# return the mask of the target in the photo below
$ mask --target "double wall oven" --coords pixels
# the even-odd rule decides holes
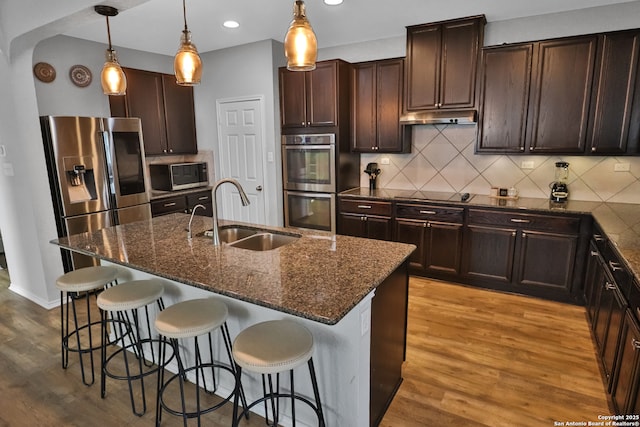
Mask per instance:
[[[335,232],[336,228],[336,194],[337,188],[336,135],[331,133],[323,134],[283,135],[282,140],[283,178],[284,197],[285,226],[303,228],[307,228]]]

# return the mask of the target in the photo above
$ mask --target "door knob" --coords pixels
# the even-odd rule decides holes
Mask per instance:
[[[262,186],[260,185],[259,184],[256,188],[257,191],[262,191]]]

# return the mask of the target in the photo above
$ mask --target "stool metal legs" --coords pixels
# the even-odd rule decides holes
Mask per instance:
[[[171,348],[176,356],[178,367],[178,373],[172,376],[165,382],[165,362],[158,371],[158,384],[156,408],[156,426],[160,426],[162,418],[162,412],[165,410],[175,416],[181,416],[185,427],[189,418],[197,418],[197,425],[201,426],[201,416],[217,409],[229,402],[234,394],[239,395],[243,405],[246,409],[246,401],[242,387],[236,384],[230,394],[219,402],[207,408],[201,409],[201,387],[207,394],[214,394],[218,386],[215,372],[216,368],[229,372],[235,380],[237,366],[234,361],[231,352],[231,341],[226,321],[220,327],[227,355],[231,366],[222,365],[214,360],[213,351],[212,332],[207,333],[207,339],[209,350],[209,361],[203,361],[199,337],[194,337],[194,365],[188,368],[180,356],[178,339],[171,339],[161,336],[160,353],[159,360],[164,361],[167,345]],[[189,412],[186,407],[185,392],[185,384],[188,371],[195,371],[195,378],[196,410]],[[180,409],[171,408],[164,400],[163,395],[171,383],[177,379],[179,383],[180,397]],[[208,380],[205,375],[205,369],[210,369],[212,381],[210,389],[207,384]]]
[[[325,427],[325,423],[315,371],[313,362],[313,358],[309,358],[308,364],[314,396],[315,404],[308,399],[300,395],[295,395],[294,374],[293,370],[288,371],[290,375],[291,389],[290,393],[280,393],[280,386],[279,373],[276,373],[276,387],[274,392],[272,374],[266,374],[267,379],[265,382],[265,374],[262,374],[263,397],[246,406],[242,414],[238,414],[238,395],[237,393],[234,400],[233,417],[233,427],[237,427],[243,414],[248,420],[249,409],[261,403],[264,403],[266,424],[272,427],[276,427],[279,422],[279,398],[291,398],[292,423],[294,427],[296,426],[295,409],[295,400],[299,400],[306,404],[314,410],[318,419],[318,427]],[[236,387],[241,387],[241,377],[242,369],[238,364],[236,367]],[[267,404],[269,400],[273,417],[273,423],[269,422],[269,415]],[[269,391],[267,394],[266,385],[268,381]]]
[[[99,344],[94,347],[93,342],[92,326],[100,324],[98,321],[91,322],[91,310],[90,297],[97,292],[66,292],[60,291],[60,297],[61,338],[61,361],[63,370],[68,367],[69,359],[69,352],[77,352],[79,356],[79,361],[83,383],[88,386],[92,385],[95,381],[94,370],[94,360],[93,351],[100,349]],[[79,327],[78,315],[76,305],[76,301],[86,299],[87,323]],[[91,370],[90,379],[85,372],[84,359],[84,353],[89,353],[89,357]],[[81,332],[86,329],[87,330],[88,340],[88,345],[83,347],[81,336]],[[73,318],[73,330],[70,330],[70,320],[69,305],[71,307]],[[69,342],[75,335],[76,347],[71,347]],[[66,295],[66,305],[65,302],[65,293]]]
[[[144,382],[145,377],[154,373],[160,364],[162,354],[157,360],[154,346],[159,340],[153,338],[149,317],[148,306],[144,306],[145,323],[143,324],[145,336],[141,331],[138,309],[131,310],[131,312],[123,311],[113,312],[101,311],[102,335],[101,364],[101,397],[106,398],[106,376],[119,380],[127,380],[131,405],[133,413],[138,416],[144,415],[147,409]],[[121,352],[124,366],[124,374],[119,374],[109,370],[109,364]],[[137,380],[140,384],[141,408],[136,402],[134,390],[134,384]],[[121,347],[107,357],[107,346],[121,342]],[[111,342],[107,326],[110,322],[113,326],[112,334],[116,338]],[[165,307],[161,297],[157,302],[158,308],[161,312]],[[133,372],[130,363],[131,357],[136,358],[133,362],[137,367]],[[147,346],[151,351],[145,350]]]

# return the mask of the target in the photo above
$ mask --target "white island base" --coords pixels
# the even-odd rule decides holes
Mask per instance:
[[[122,273],[122,281],[136,280],[152,278],[160,279],[165,285],[164,303],[167,307],[178,302],[197,298],[216,297],[225,302],[229,310],[228,325],[232,341],[239,332],[252,325],[266,320],[290,319],[303,324],[313,333],[315,346],[313,358],[317,376],[326,426],[370,427],[370,400],[371,320],[373,291],[362,300],[343,318],[336,325],[328,325],[213,293],[188,285],[165,279],[103,260],[101,264],[116,266]],[[314,401],[307,364],[295,369],[295,391]],[[262,383],[259,375],[243,372],[242,382],[249,402],[262,396]],[[302,426],[318,426],[316,416],[305,404],[298,402],[296,406],[296,424]],[[220,375],[218,394],[226,397],[234,387],[230,375]],[[281,425],[292,425],[290,417],[290,403],[288,399],[281,399]],[[218,341],[213,344],[218,351],[218,361],[228,363],[220,336],[214,334]],[[281,388],[289,390],[289,375],[281,375]],[[264,405],[256,405],[252,410],[264,417]],[[169,366],[169,370],[176,372],[176,366]]]

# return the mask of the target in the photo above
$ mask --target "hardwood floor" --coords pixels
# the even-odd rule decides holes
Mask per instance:
[[[609,412],[583,308],[524,297],[512,296],[417,278],[410,280],[409,336],[403,383],[382,424],[386,427],[441,426],[552,426],[554,421],[589,421]],[[76,358],[72,358],[68,370],[61,369],[59,350],[59,313],[57,309],[48,311],[0,286],[0,426],[120,426],[149,426],[154,424],[154,403],[149,401],[150,408],[145,416],[138,418],[131,413],[125,383],[109,381],[107,399],[100,399],[99,383],[89,388],[82,385]],[[206,416],[206,426],[225,426],[228,412]],[[178,417],[164,416],[162,426],[182,425]],[[248,426],[264,426],[264,421],[254,416]],[[150,380],[149,389],[155,390],[155,382]]]
[[[553,426],[555,421],[597,421],[597,415],[609,413],[584,308],[527,297],[509,295],[412,277],[410,282],[407,360],[404,367],[404,381],[381,425],[385,427],[405,427],[433,425],[450,426]]]

